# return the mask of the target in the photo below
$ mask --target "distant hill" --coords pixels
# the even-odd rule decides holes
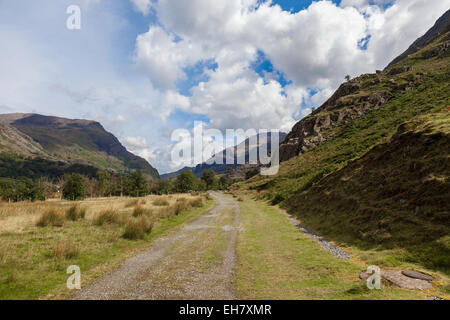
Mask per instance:
[[[21,175],[31,177],[48,175],[53,177],[75,168],[83,173],[89,172],[91,174],[97,170],[102,169],[114,172],[129,172],[133,170],[140,170],[149,177],[158,178],[160,174],[147,161],[127,151],[115,136],[104,129],[100,123],[88,120],[76,120],[36,114],[26,114],[16,113],[0,115],[0,150],[2,163],[0,170],[2,177],[11,176],[17,177]],[[22,164],[14,171],[13,160]],[[45,167],[48,167],[48,172],[45,172]]]
[[[218,174],[223,174],[228,173],[239,167],[237,159],[243,155],[238,154],[238,150],[245,150],[245,163],[247,164],[249,161],[249,155],[252,150],[257,150],[258,148],[261,135],[256,135],[258,141],[256,145],[249,145],[250,137],[243,142],[236,146],[225,149],[223,152],[216,154],[214,158],[223,158],[223,164],[217,164],[215,163],[211,164],[203,163],[198,165],[194,167],[185,167],[175,172],[170,173],[161,175],[161,179],[167,179],[176,177],[185,171],[192,171],[196,177],[201,177],[204,171],[210,169],[214,171]],[[269,153],[271,150],[271,133],[267,133],[267,149]],[[286,133],[280,132],[279,135],[279,141],[281,142],[286,137]],[[226,156],[232,154],[234,155],[233,159],[228,156],[228,161]],[[233,153],[229,151],[234,149]],[[228,163],[234,163],[232,164],[226,164]]]

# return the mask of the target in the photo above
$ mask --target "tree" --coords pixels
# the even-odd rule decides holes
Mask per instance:
[[[214,170],[209,169],[204,171],[201,179],[204,181],[205,181],[207,190],[209,190],[217,188],[217,181]]]
[[[345,79],[347,82],[351,80],[351,76],[350,75],[346,75],[345,78]]]
[[[195,179],[196,179],[192,171],[184,171],[177,177],[176,182],[176,188],[178,192],[185,193],[189,191],[194,189],[195,185]]]
[[[198,191],[206,191],[207,189],[207,185],[205,181],[201,179],[196,179],[196,185],[195,190]]]
[[[225,175],[224,175],[219,178],[219,188],[223,190],[227,189],[231,183],[230,179]]]
[[[128,191],[130,195],[138,197],[143,196],[148,194],[148,188],[147,181],[145,177],[141,171],[137,170],[131,174],[128,180]]]
[[[151,192],[155,194],[168,194],[172,192],[173,190],[173,183],[171,180],[165,179],[160,179],[153,184]]]
[[[99,194],[101,197],[106,196],[109,194],[110,194],[111,188],[110,180],[111,176],[109,172],[101,170],[99,170],[97,174],[98,178],[98,186]]]
[[[82,175],[78,174],[70,174],[65,176],[65,181],[63,187],[63,197],[66,199],[74,201],[77,200],[83,200],[85,197],[86,190],[84,177]]]

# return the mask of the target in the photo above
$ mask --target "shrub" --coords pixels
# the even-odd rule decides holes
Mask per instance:
[[[273,198],[272,202],[271,200],[272,205],[276,205],[284,201],[285,199],[285,198],[282,194],[278,194]]]
[[[201,197],[197,197],[197,198],[190,200],[190,206],[195,207],[203,207],[204,203],[203,204],[203,199]]]
[[[75,205],[66,210],[66,218],[67,220],[76,221],[82,219],[84,219],[86,214],[86,209],[84,208],[80,208],[79,206]]]
[[[138,219],[138,221],[142,227],[144,232],[147,234],[149,234],[152,232],[153,226],[153,222],[148,218],[143,216]]]
[[[65,221],[65,217],[54,209],[51,209],[42,214],[36,225],[39,227],[53,226],[57,227],[61,227],[64,225]]]
[[[153,213],[152,212],[150,209],[146,209],[141,206],[142,205],[138,205],[134,208],[133,213],[133,217],[138,217],[147,215],[148,216],[149,216]]]
[[[53,250],[53,257],[56,259],[62,259],[60,258],[68,259],[72,259],[78,256],[79,252],[79,247],[69,242],[63,241],[59,241]]]
[[[212,200],[213,199],[211,195],[208,193],[206,193],[205,196],[206,200]]]
[[[115,211],[113,209],[109,209],[101,212],[96,216],[93,223],[98,226],[102,226],[105,224],[122,224],[123,220],[121,216]]]
[[[172,208],[172,211],[174,215],[178,216],[180,214],[188,208],[187,201],[177,201]]]
[[[135,218],[129,219],[125,227],[125,232],[124,230],[123,238],[131,240],[144,239],[145,235],[151,233],[153,227],[153,223],[146,217],[142,216],[136,219]]]
[[[153,205],[158,206],[168,206],[169,204],[169,202],[164,198],[159,198],[153,201]]]

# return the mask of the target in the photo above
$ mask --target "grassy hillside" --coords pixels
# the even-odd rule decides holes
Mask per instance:
[[[317,231],[343,243],[355,245],[364,248],[402,249],[402,260],[419,263],[429,268],[441,270],[450,274],[450,203],[448,198],[450,170],[449,161],[450,125],[448,110],[437,114],[419,117],[401,126],[398,131],[389,142],[376,146],[361,158],[350,162],[343,168],[325,177],[307,191],[295,194],[288,201],[286,205],[292,213],[298,213],[306,225],[313,226]]]
[[[125,172],[133,170],[140,170],[145,174],[154,178],[159,177],[158,172],[145,160],[127,151],[115,136],[105,130],[98,122],[85,120],[75,120],[31,114],[12,114],[8,115],[0,115],[0,151],[19,155],[26,158],[26,165],[33,170],[34,165],[39,166],[39,159],[44,159],[50,162],[63,162],[65,167],[76,165],[111,170],[118,172]],[[12,176],[25,175],[15,171]],[[8,163],[8,167],[14,168],[14,163]],[[7,157],[2,157],[4,163]],[[56,166],[50,165],[51,169]],[[54,169],[49,175],[53,174]]]
[[[322,234],[334,237],[341,241],[358,241],[362,244],[396,246],[413,249],[420,241],[411,240],[421,224],[425,230],[420,231],[419,238],[427,242],[426,246],[431,249],[437,240],[442,245],[436,254],[429,250],[418,252],[411,257],[433,267],[448,270],[448,260],[442,259],[442,254],[448,253],[448,241],[439,237],[448,232],[448,221],[442,213],[448,206],[448,197],[440,196],[438,192],[449,191],[448,172],[442,169],[448,166],[448,153],[449,147],[447,125],[450,120],[447,110],[450,103],[449,32],[414,54],[376,75],[364,75],[354,80],[360,84],[358,95],[366,97],[375,92],[384,92],[388,101],[380,107],[367,110],[363,116],[353,116],[321,132],[326,138],[320,144],[282,164],[278,175],[273,177],[255,177],[234,187],[238,189],[251,191],[260,198],[267,199],[275,203],[280,203],[292,213],[307,221],[310,227],[320,230]],[[400,151],[391,158],[377,158],[377,167],[384,168],[386,172],[363,166],[357,167],[349,161],[375,156],[367,153],[378,144],[383,144],[372,151],[381,154],[388,153],[389,144],[384,144],[389,141],[402,123],[409,122],[416,123],[415,117],[429,115],[418,122],[417,128],[432,126],[435,140],[430,149],[407,150],[408,145],[426,143],[424,133],[412,131],[410,140],[400,140],[397,149],[410,152],[408,160]],[[350,93],[341,99],[340,108],[352,116],[364,106],[364,99],[359,99]],[[336,182],[339,176],[354,170],[360,170],[349,190],[345,191]],[[401,161],[420,162],[428,169],[422,175],[412,176],[408,166]],[[415,185],[425,183],[428,176],[438,177],[441,183],[437,189],[413,189]],[[376,190],[387,171],[390,173],[391,185],[370,194],[365,190]],[[419,205],[419,214],[415,213],[414,192],[427,191]],[[330,110],[330,105],[326,104],[312,116],[326,115],[337,110]],[[336,195],[335,202],[327,203],[329,199],[324,192]],[[438,150],[442,153],[436,159],[432,157]],[[427,156],[421,160],[417,159],[419,155]],[[436,236],[425,235],[437,231]],[[369,225],[366,231],[361,225]],[[349,202],[343,206],[339,201]],[[432,216],[426,216],[428,212],[433,212]],[[371,225],[374,221],[383,223]],[[433,255],[436,259],[427,261]],[[387,196],[393,198],[385,202]],[[341,192],[347,192],[347,198]],[[434,212],[435,207],[441,209]]]

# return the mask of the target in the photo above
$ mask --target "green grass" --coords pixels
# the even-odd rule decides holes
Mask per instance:
[[[242,299],[375,299],[419,299],[420,297],[416,292],[383,285],[381,290],[369,290],[363,281],[359,280],[359,274],[365,267],[336,258],[322,248],[313,240],[307,237],[293,226],[288,220],[287,216],[281,213],[279,209],[267,206],[261,203],[246,199],[241,205],[241,224],[244,229],[239,236],[237,250],[238,258],[235,281],[237,298]]]
[[[111,224],[100,227],[94,225],[91,221],[83,220],[66,222],[65,226],[60,228],[48,227],[34,228],[28,232],[20,233],[0,233],[0,300],[17,299],[36,299],[41,297],[50,298],[55,297],[64,298],[70,293],[65,284],[68,276],[65,271],[69,265],[79,265],[82,273],[82,286],[111,269],[126,258],[149,246],[153,240],[187,221],[200,215],[211,208],[213,201],[209,200],[204,207],[191,209],[173,217],[162,218],[155,223],[151,234],[145,234],[143,239],[129,240],[122,237],[126,226]],[[77,255],[63,253],[60,258],[55,256],[55,247],[62,242],[66,242],[70,245],[79,248]],[[69,259],[64,257],[74,256]]]
[[[400,65],[410,65],[414,67],[411,71],[393,76],[383,74],[359,77],[364,91],[389,91],[390,99],[384,106],[350,122],[333,129],[334,136],[310,151],[281,164],[279,174],[272,177],[258,176],[232,187],[240,192],[247,191],[259,199],[269,200],[273,204],[278,204],[301,219],[304,224],[312,228],[320,234],[344,245],[358,246],[359,250],[374,250],[387,252],[385,258],[381,255],[377,258],[388,266],[413,265],[448,274],[450,266],[449,258],[450,244],[448,237],[448,220],[449,204],[446,196],[449,185],[448,153],[450,90],[449,54],[424,60],[420,52],[403,61]],[[394,141],[391,147],[388,143],[400,127],[411,131],[410,135]],[[419,80],[412,91],[400,90],[398,86],[413,78]],[[372,85],[374,77],[379,77],[381,81]],[[434,46],[446,36],[429,45]]]

